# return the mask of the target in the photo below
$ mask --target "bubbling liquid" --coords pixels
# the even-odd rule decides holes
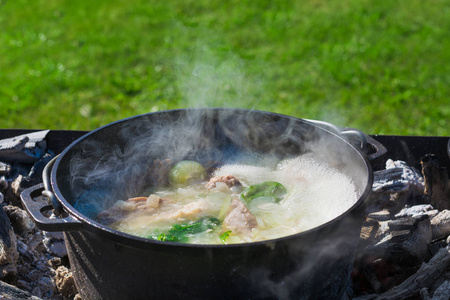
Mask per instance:
[[[279,204],[278,213],[290,221],[296,232],[304,231],[316,227],[329,221],[340,215],[350,208],[358,200],[358,195],[350,178],[330,166],[323,163],[311,157],[305,156],[301,156],[295,158],[283,160],[275,168],[265,167],[257,167],[245,165],[225,165],[217,171],[217,175],[232,174],[249,185],[267,180],[271,180],[279,182],[285,186],[288,193]]]
[[[359,196],[351,179],[334,168],[308,155],[285,159],[275,163],[273,161],[256,166],[245,163],[235,163],[225,164],[214,172],[213,176],[221,176],[232,175],[241,182],[242,187],[229,188],[224,184],[218,184],[216,188],[207,190],[204,183],[196,184],[179,188],[174,188],[156,191],[155,195],[161,199],[170,199],[165,205],[149,213],[141,211],[135,211],[131,212],[118,221],[111,225],[115,229],[131,234],[146,237],[168,231],[172,225],[189,220],[193,220],[208,216],[213,216],[222,220],[227,207],[224,203],[230,202],[232,198],[239,198],[239,194],[246,187],[268,181],[274,181],[280,183],[285,187],[287,192],[279,202],[268,202],[255,199],[246,205],[256,219],[258,225],[251,229],[251,234],[241,235],[231,232],[227,238],[227,243],[238,243],[268,240],[290,235],[311,229],[334,219],[349,209],[357,200]],[[187,243],[202,244],[218,244],[222,242],[219,237],[225,230],[220,226],[192,236]],[[185,207],[189,207],[186,212],[174,216],[174,211],[182,211]],[[196,211],[193,215],[189,213]]]

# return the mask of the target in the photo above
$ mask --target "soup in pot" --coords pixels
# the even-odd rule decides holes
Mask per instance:
[[[162,172],[158,175],[166,184],[154,187],[146,195],[137,195],[133,198],[117,200],[113,206],[99,213],[97,217],[98,221],[120,231],[142,237],[161,241],[200,244],[227,244],[251,242],[274,239],[308,230],[330,221],[344,212],[356,202],[359,196],[351,179],[334,168],[318,160],[312,155],[304,155],[277,161],[266,161],[258,163],[239,162],[227,163],[214,168],[208,168],[195,161],[187,160],[173,164],[169,161],[162,162]]]

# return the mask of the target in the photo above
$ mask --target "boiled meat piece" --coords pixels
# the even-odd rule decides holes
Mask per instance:
[[[208,207],[207,206],[204,202],[200,201],[195,201],[197,202],[192,202],[184,206],[180,209],[175,211],[175,212],[168,214],[164,214],[162,215],[164,219],[175,220],[195,219],[198,215],[203,215],[203,212],[207,211]]]
[[[241,185],[240,181],[232,175],[226,175],[222,176],[218,176],[212,177],[206,185],[207,189],[211,189],[216,187],[216,183],[219,182],[225,183],[228,187],[228,188],[232,188],[230,187]]]
[[[118,220],[128,213],[133,211],[140,210],[148,212],[151,212],[158,208],[165,202],[171,200],[169,199],[161,198],[156,195],[152,194],[148,197],[140,197],[130,198],[125,201],[120,200],[115,203],[112,207],[104,211],[100,212],[97,216],[98,220],[105,223],[105,224],[109,224]]]
[[[234,198],[231,203],[228,211],[223,222],[224,228],[231,231],[236,234],[240,234],[251,235],[253,228],[257,227],[257,221],[255,217],[250,212],[246,206],[238,198]]]

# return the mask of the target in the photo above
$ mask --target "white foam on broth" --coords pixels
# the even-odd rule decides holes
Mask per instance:
[[[232,165],[225,165],[217,171],[217,175],[222,175],[231,174],[237,177],[247,186],[269,180],[279,182],[285,186],[288,193],[280,203],[280,209],[289,220],[296,219],[295,224],[296,232],[304,231],[316,227],[333,219],[345,212],[357,201],[358,197],[355,187],[350,178],[328,165],[319,161],[308,155],[304,155],[299,157],[283,160],[275,168],[267,167],[258,167],[238,164]]]
[[[304,155],[298,157],[285,159],[277,163],[272,160],[266,160],[262,165],[258,166],[242,163],[225,164],[214,172],[213,176],[232,175],[239,179],[244,188],[267,181],[277,181],[286,187],[287,193],[279,203],[272,203],[253,201],[249,206],[250,211],[254,214],[259,225],[252,230],[252,236],[242,236],[230,235],[227,243],[239,243],[273,239],[305,231],[325,223],[337,217],[349,209],[357,200],[359,196],[351,179],[336,169],[316,159],[311,155]],[[172,224],[183,222],[187,219],[182,216],[178,218],[167,220],[166,216],[188,204],[193,203],[202,210],[197,217],[219,215],[222,202],[237,196],[242,189],[233,195],[234,190],[224,192],[219,189],[208,192],[204,187],[204,183],[194,186],[156,192],[161,197],[166,197],[176,200],[155,214],[149,214],[137,213],[129,215],[119,222],[112,226],[116,229],[128,233],[144,237],[155,231],[160,232],[169,230]],[[216,244],[221,243],[219,235],[222,230],[218,229],[213,232],[209,231],[193,236],[188,243],[207,244]]]

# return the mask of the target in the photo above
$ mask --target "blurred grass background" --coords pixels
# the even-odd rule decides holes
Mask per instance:
[[[248,0],[213,1],[209,0],[161,1],[79,0],[75,1],[45,0],[0,0],[0,128],[67,129],[90,130],[119,119],[147,112],[184,107],[205,106],[239,107],[271,111],[298,117],[325,120],[339,125],[358,128],[370,134],[419,135],[450,135],[450,1],[440,0],[379,1],[357,0],[254,1]]]

